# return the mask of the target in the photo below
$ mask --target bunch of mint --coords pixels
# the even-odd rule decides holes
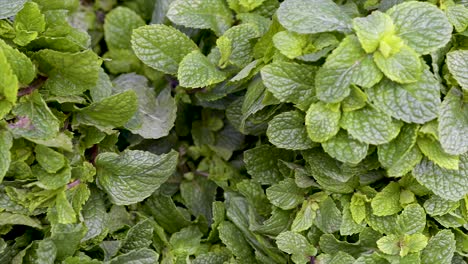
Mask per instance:
[[[332,264],[457,264],[468,263],[468,1],[462,0],[401,1],[397,0],[0,0],[0,263],[132,264],[200,264],[309,263]]]

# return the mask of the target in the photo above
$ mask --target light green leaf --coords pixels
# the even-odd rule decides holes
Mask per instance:
[[[34,57],[39,63],[39,70],[49,76],[44,86],[44,88],[48,90],[52,93],[59,96],[79,95],[85,91],[94,88],[98,79],[101,62],[99,58],[93,51],[89,50],[75,53],[61,52],[47,49],[43,49],[35,53]]]
[[[309,257],[317,254],[317,250],[314,246],[309,243],[305,237],[300,234],[291,231],[287,231],[280,234],[276,237],[276,243],[279,249],[289,254],[292,254],[292,258],[295,264],[304,264],[310,261]]]
[[[287,30],[305,34],[310,34],[322,32],[333,31],[349,32],[351,27],[351,20],[346,13],[341,10],[340,7],[330,0],[287,0],[282,3],[277,11],[278,20]]]
[[[10,150],[13,144],[13,138],[9,131],[2,129],[0,129],[0,183],[2,182],[4,177],[8,171],[8,170],[10,166],[11,159],[11,155]]]
[[[252,39],[260,37],[260,33],[255,25],[250,23],[235,26],[226,31],[216,42],[220,51],[221,55],[221,59],[218,64],[224,67],[229,63],[239,67],[243,67],[253,60],[253,43]]]
[[[379,51],[374,53],[374,61],[378,67],[385,75],[385,76],[393,81],[400,83],[412,83],[418,81],[424,69],[418,54],[408,47],[402,46],[399,51],[387,57]]]
[[[418,82],[407,84],[401,84],[385,79],[378,84],[367,90],[369,96],[376,106],[377,107],[394,118],[402,120],[408,123],[414,123],[423,124],[438,117],[438,111],[440,104],[440,85],[433,75],[429,70],[425,70]]]
[[[15,1],[5,0],[0,0],[0,19],[2,19],[10,17],[16,15],[23,7],[23,6],[27,0],[19,0]]]
[[[450,72],[464,90],[468,90],[468,54],[468,50],[458,50],[447,53],[446,57],[447,57],[446,63]]]
[[[422,154],[416,146],[416,141],[418,133],[418,127],[415,125],[404,125],[402,128],[400,133],[397,138],[386,144],[380,145],[378,147],[378,154],[379,160],[382,165],[387,171],[388,176],[395,177],[403,176],[410,171],[419,163],[422,158]]]
[[[120,205],[127,205],[142,201],[153,193],[163,183],[171,176],[175,169],[177,162],[178,154],[174,151],[161,155],[155,155],[149,152],[127,150],[121,154],[109,153],[102,153],[98,155],[96,159],[97,177],[100,186],[106,191],[113,203]]]
[[[371,54],[368,54],[362,49],[357,37],[351,35],[343,39],[339,46],[328,56],[325,64],[318,70],[316,78],[316,89],[317,97],[321,100],[330,103],[334,103],[339,102],[346,98],[350,93],[350,85],[355,84],[366,88],[371,87],[380,81],[383,76],[382,72],[378,68],[373,59]]]
[[[396,5],[387,11],[387,13],[393,20],[397,35],[403,39],[405,43],[418,53],[423,55],[434,51],[441,47],[445,46],[451,38],[452,26],[443,12],[433,4],[424,2],[411,1]]]
[[[397,217],[398,231],[401,234],[409,234],[409,235],[423,232],[426,225],[426,214],[423,208],[418,204],[410,204],[404,208],[403,212]]]
[[[96,187],[91,189],[91,194],[88,200],[84,205],[82,210],[83,220],[84,223],[87,228],[87,232],[82,241],[87,241],[101,235],[107,227],[108,215],[106,211],[105,201],[104,197],[104,193],[99,191]]]
[[[431,137],[427,136],[419,136],[417,140],[417,144],[422,153],[430,160],[442,168],[450,170],[458,170],[459,164],[459,157],[456,155],[452,155],[445,153],[440,143],[436,140]]]
[[[292,223],[291,227],[291,231],[296,232],[300,232],[304,231],[308,229],[313,225],[315,217],[316,217],[316,212],[319,207],[317,203],[316,202],[311,200],[307,200],[302,203],[302,206],[300,210],[296,215]]]
[[[7,225],[20,225],[29,226],[38,229],[42,229],[42,227],[40,221],[34,218],[32,218],[26,215],[6,212],[1,212],[0,215],[0,226]]]
[[[459,170],[450,170],[439,167],[431,161],[425,158],[422,162],[415,167],[413,171],[413,175],[421,184],[429,189],[437,195],[448,200],[457,201],[464,197],[468,192],[468,153],[460,155]]]
[[[421,264],[430,264],[434,263],[443,264],[450,264],[455,251],[455,241],[454,234],[449,230],[441,230],[434,236],[430,239],[427,245],[421,254]]]
[[[39,166],[32,168],[35,172],[35,176],[37,177],[38,181],[36,184],[40,187],[47,190],[54,190],[62,187],[68,183],[71,179],[71,169],[67,161],[65,166],[55,173],[49,173]]]
[[[421,234],[414,234],[410,235],[406,235],[402,237],[404,238],[400,241],[401,247],[400,256],[402,257],[406,256],[410,253],[416,253],[421,251],[426,247],[428,242],[428,238],[425,235]],[[411,259],[408,261],[402,263],[410,263]],[[419,258],[417,255],[416,259],[419,260]]]
[[[17,106],[13,109],[13,113],[18,117],[19,117],[16,123],[10,124],[10,129],[15,136],[29,138],[34,140],[39,139],[45,140],[55,138],[59,131],[60,122],[51,111],[38,92],[34,92],[33,94],[22,97]]]
[[[2,40],[0,38],[0,50],[3,50],[4,55],[13,72],[17,77],[19,83],[24,84],[28,84],[33,81],[36,75],[35,67],[30,59],[23,53],[12,47]],[[5,72],[6,70],[6,66],[2,66],[5,68]]]
[[[278,160],[289,160],[289,153],[283,150],[275,148],[276,147],[265,145],[261,145],[261,146],[244,151],[244,160],[247,171],[251,176],[253,180],[261,184],[273,184],[278,182],[283,178],[278,166]]]
[[[363,160],[367,155],[368,148],[368,144],[359,141],[353,138],[344,130],[340,130],[337,135],[321,144],[325,152],[329,154],[332,157],[344,163],[357,164]]]
[[[377,241],[377,245],[378,247],[383,253],[391,255],[395,255],[399,254],[400,250],[400,237],[396,235],[389,235],[381,238]]]
[[[298,111],[291,111],[289,112],[285,112],[275,116],[270,122],[266,133],[268,137],[270,142],[278,148],[282,148],[294,150],[303,150],[311,148],[315,145],[308,136],[306,129],[304,125],[304,115]]]
[[[453,87],[445,97],[439,109],[438,128],[438,137],[443,150],[449,154],[456,155],[466,153],[468,150],[468,105],[463,102],[461,91]]]
[[[15,15],[14,26],[16,30],[16,36],[13,40],[17,45],[24,46],[28,44],[28,43],[37,38],[38,34],[44,32],[46,24],[44,15],[41,12],[39,5],[33,2],[28,2],[24,4],[23,9]]]
[[[310,104],[314,99],[315,92],[314,85],[316,66],[305,65],[289,62],[277,61],[262,68],[261,72],[262,80],[269,91],[282,102],[288,102],[296,104],[299,108],[303,110],[307,109]]]
[[[359,40],[363,49],[368,53],[374,52],[379,46],[381,40],[386,36],[393,34],[394,30],[392,19],[386,14],[379,11],[373,11],[369,16],[365,17],[359,17],[353,19],[353,29],[355,30]]]
[[[61,169],[65,164],[65,157],[60,153],[50,148],[46,147],[42,145],[36,145],[35,150],[36,155],[36,159],[40,166],[48,172],[50,173],[54,173]]]
[[[390,182],[387,186],[380,191],[372,200],[371,204],[374,214],[378,216],[383,216],[392,215],[398,213],[402,209],[400,203],[400,187],[398,183],[394,182]]]
[[[284,210],[288,210],[292,209],[301,204],[304,198],[304,190],[299,188],[295,183],[293,179],[288,178],[278,183],[273,185],[266,190],[266,194],[271,203],[276,206]]]
[[[448,8],[444,11],[447,17],[450,22],[455,28],[457,32],[462,32],[466,30],[468,26],[468,8],[465,6],[461,4],[455,4],[447,7]]]
[[[203,235],[197,226],[190,226],[184,228],[178,232],[174,233],[171,237],[169,241],[173,248],[175,255],[191,255],[195,254],[200,246],[200,242]]]
[[[65,191],[62,191],[57,194],[55,201],[55,207],[57,211],[57,220],[59,224],[72,224],[76,222],[76,214],[72,206],[68,200],[66,196],[66,195]]]
[[[166,15],[170,20],[176,24],[192,28],[209,29],[213,30],[216,35],[220,36],[232,25],[233,21],[232,14],[224,1],[220,0],[203,0],[199,1],[183,0],[176,0],[172,2]]]
[[[354,193],[351,199],[350,208],[351,215],[353,219],[357,224],[361,224],[361,222],[365,219],[366,213],[366,203],[367,199],[365,195],[358,193]]]
[[[398,121],[392,120],[392,118],[384,113],[370,106],[365,107],[355,111],[342,113],[341,126],[346,129],[351,136],[362,142],[370,144],[378,145],[390,142],[393,139],[399,134],[402,123]]]
[[[106,98],[98,102],[95,102],[84,108],[80,109],[76,116],[76,121],[81,124],[85,124],[95,126],[102,130],[108,130],[125,125],[131,118],[137,110],[138,105],[136,91],[130,90]]]
[[[340,230],[340,228],[342,221],[342,216],[341,212],[337,207],[335,203],[331,197],[327,197],[324,201],[320,202],[316,217],[314,223],[322,232],[327,233],[332,233]]]
[[[307,112],[305,119],[305,125],[309,136],[312,141],[319,142],[324,142],[328,140],[337,134],[340,128],[339,123],[341,117],[341,113],[339,108],[334,105],[328,105],[322,102],[318,102],[311,105]]]
[[[277,49],[284,55],[291,59],[298,57],[304,54],[304,50],[308,47],[308,41],[309,39],[307,35],[302,35],[294,32],[288,31],[280,31],[273,36],[273,42],[276,49]]]
[[[210,60],[199,51],[193,51],[184,57],[180,64],[178,71],[178,78],[181,86],[188,88],[198,88],[207,86],[218,83],[223,81],[226,77],[225,73],[217,69],[216,66],[211,63]]]
[[[441,216],[453,211],[460,206],[460,202],[457,201],[457,202],[444,199],[436,195],[432,195],[431,197],[424,202],[424,208],[427,213],[432,216]]]
[[[153,229],[154,231],[153,225],[150,219],[146,219],[141,221],[128,230],[127,234],[125,238],[122,243],[120,250],[124,253],[128,253],[133,250],[137,250],[142,248],[146,248],[152,243],[153,235]]]
[[[135,90],[138,100],[138,109],[134,116],[125,124],[125,127],[135,134],[138,134],[145,138],[157,139],[168,135],[174,124],[176,117],[177,106],[173,97],[172,99],[170,88],[166,88],[159,92],[157,96],[153,87],[148,84],[148,80],[143,76],[132,73],[121,75],[112,81],[116,87],[113,89],[119,89],[123,91],[128,90]]]
[[[124,7],[117,7],[107,14],[106,14],[104,26],[104,35],[107,46],[110,49],[131,49],[131,44],[129,36],[131,36],[133,30],[145,25],[145,21],[137,14],[132,10],[128,8]]]
[[[148,249],[144,248],[146,249],[141,249],[132,251],[126,254],[120,255],[118,257],[114,258],[107,263],[111,264],[152,264],[157,263],[159,258],[159,254],[152,250]]]
[[[138,58],[144,63],[150,67],[168,74],[177,74],[179,64],[186,55],[193,51],[198,49],[195,43],[184,34],[176,29],[172,27],[160,24],[149,25],[144,26],[134,30],[131,38],[132,48]]]
[[[12,106],[16,103],[17,93],[19,87],[18,80],[13,70],[8,62],[8,58],[5,53],[0,49],[0,96],[1,96],[0,103],[3,101],[8,107],[6,112],[0,110],[0,118],[3,118],[4,114],[8,113]]]

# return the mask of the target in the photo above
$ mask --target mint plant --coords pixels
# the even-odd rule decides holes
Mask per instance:
[[[468,5],[464,0],[425,1],[257,0],[111,0],[77,1],[34,0],[0,1],[0,263],[214,263],[423,263],[466,263],[468,254],[468,105],[468,54],[467,47]]]

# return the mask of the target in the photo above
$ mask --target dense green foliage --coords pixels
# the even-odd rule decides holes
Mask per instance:
[[[467,0],[406,1],[402,0],[217,0],[31,0],[0,0],[0,263],[135,264],[167,263],[219,264],[282,263],[359,264],[363,263],[458,264],[467,263],[468,245],[468,6]]]

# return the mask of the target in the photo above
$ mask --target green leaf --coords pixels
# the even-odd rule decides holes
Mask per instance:
[[[438,111],[440,104],[440,85],[429,70],[425,70],[418,82],[407,84],[401,84],[385,79],[378,84],[367,90],[369,96],[374,103],[376,107],[395,118],[410,123],[414,123],[423,124],[438,117]]]
[[[52,240],[48,239],[33,242],[31,249],[34,251],[29,253],[23,260],[24,262],[34,264],[53,264],[55,263],[56,253],[56,249],[55,245]]]
[[[131,36],[133,30],[145,25],[145,22],[140,16],[130,9],[125,7],[117,7],[107,14],[105,18],[104,29],[104,33],[106,44],[109,49],[131,49],[131,44],[130,40],[128,36]]]
[[[304,54],[304,50],[308,47],[308,41],[309,39],[307,35],[302,35],[294,32],[286,31],[280,31],[273,36],[273,41],[275,48],[279,50],[282,54],[291,59],[298,57]]]
[[[83,218],[84,223],[87,228],[87,232],[82,241],[87,241],[101,235],[107,227],[108,216],[104,202],[104,193],[100,192],[95,188],[91,188],[91,194],[88,200],[84,205],[82,210]]]
[[[244,160],[247,171],[252,177],[253,180],[261,184],[273,184],[279,182],[283,178],[279,170],[278,163],[279,160],[289,160],[289,153],[283,150],[278,149],[274,147],[266,145],[261,145],[261,146],[251,149],[244,151]]]
[[[13,72],[17,77],[19,83],[24,84],[28,84],[33,81],[36,75],[36,71],[35,67],[30,59],[23,53],[12,47],[2,40],[0,40],[0,50],[3,50],[4,55]]]
[[[57,219],[59,224],[72,224],[76,222],[76,214],[72,206],[68,200],[67,199],[66,194],[63,190],[57,194],[57,196],[55,200],[55,204],[57,212]]]
[[[126,236],[122,243],[120,250],[124,253],[128,253],[133,250],[137,250],[142,248],[146,248],[152,243],[153,235],[153,229],[154,231],[153,225],[150,219],[146,219],[141,221],[135,225],[128,231]]]
[[[125,124],[125,127],[135,134],[138,134],[145,138],[157,139],[168,135],[174,124],[176,116],[177,107],[174,98],[173,99],[169,88],[164,89],[156,96],[154,88],[149,85],[148,81],[145,77],[132,73],[121,75],[112,81],[116,87],[113,89],[118,89],[122,91],[131,90],[135,90],[138,100],[138,109],[134,116]]]
[[[118,257],[114,258],[107,263],[111,264],[152,264],[157,263],[159,258],[159,254],[152,250],[148,249],[138,249],[140,250],[135,250],[130,252],[126,254],[120,255]]]
[[[194,180],[190,181],[185,181],[180,184],[180,191],[181,195],[185,202],[185,204],[192,214],[197,217],[204,216],[208,223],[211,223],[212,211],[212,205],[216,197],[217,185],[213,182],[204,177],[197,176]]]
[[[61,52],[47,49],[43,49],[35,53],[34,57],[39,63],[39,70],[44,73],[47,74],[48,78],[43,88],[47,89],[52,93],[59,96],[79,95],[85,91],[94,88],[98,80],[99,72],[101,61],[97,55],[90,50],[75,53]]]
[[[294,150],[303,150],[311,148],[315,145],[308,136],[306,129],[304,125],[304,115],[298,111],[291,111],[289,112],[285,112],[275,116],[270,122],[266,133],[268,137],[270,142],[278,148],[282,148]]]
[[[402,209],[400,205],[400,187],[398,183],[394,182],[390,182],[387,186],[380,191],[372,200],[371,204],[374,214],[378,216],[383,216],[392,215],[399,212]]]
[[[65,164],[65,157],[60,153],[50,148],[46,147],[42,145],[36,145],[35,150],[36,155],[36,159],[40,166],[48,172],[50,173],[54,173],[61,169]]]
[[[91,103],[90,105],[79,110],[79,111],[76,115],[76,121],[81,124],[85,124],[94,126],[102,130],[108,130],[125,125],[130,120],[137,110],[138,105],[136,91],[130,90],[106,98],[98,102]]]
[[[468,192],[468,154],[467,153],[460,155],[459,170],[450,170],[439,167],[431,161],[425,158],[422,162],[415,167],[413,171],[413,175],[421,184],[429,189],[437,195],[445,199],[453,201],[457,201],[464,197]]]
[[[377,83],[382,79],[383,75],[375,63],[371,54],[368,54],[362,49],[357,37],[351,35],[343,39],[339,46],[328,56],[326,62],[319,70],[316,77],[316,89],[317,97],[321,100],[328,103],[334,103],[339,102],[346,98],[350,93],[350,85],[355,84],[366,88],[371,87]]]
[[[276,243],[279,249],[289,254],[292,254],[292,258],[295,264],[302,264],[306,263],[310,261],[309,257],[317,254],[317,250],[314,246],[309,243],[305,237],[300,234],[291,231],[287,231],[280,234],[276,237]]]
[[[199,51],[193,51],[184,57],[180,64],[178,71],[178,78],[181,86],[188,88],[198,88],[207,86],[221,82],[226,79],[225,73],[217,69],[210,61],[210,60]]]
[[[340,161],[345,163],[356,164],[360,163],[367,155],[368,148],[368,144],[359,141],[353,138],[344,130],[340,130],[337,135],[321,144],[325,152],[329,154],[332,157]]]
[[[18,117],[17,123],[10,124],[10,129],[15,137],[23,137],[34,140],[48,140],[56,137],[59,131],[60,122],[57,118],[51,111],[38,92],[34,92],[33,94],[22,97],[17,106],[13,109],[13,113]]]
[[[0,215],[0,226],[9,225],[20,225],[29,226],[37,229],[41,229],[42,227],[40,221],[34,218],[32,218],[26,215],[6,212],[1,212]]]
[[[298,187],[295,183],[293,179],[289,178],[278,183],[273,185],[266,190],[266,194],[271,203],[276,206],[284,210],[289,210],[294,208],[301,204],[304,198],[304,191]]]
[[[399,51],[387,57],[379,51],[374,53],[374,61],[378,67],[385,75],[385,76],[393,81],[400,83],[412,83],[418,81],[424,69],[418,54],[409,47],[402,46]]]
[[[460,204],[457,200],[457,202],[444,199],[436,195],[432,195],[431,197],[424,202],[424,208],[427,213],[432,216],[441,216],[453,211],[460,206]]]
[[[383,237],[377,241],[377,245],[378,247],[383,253],[391,255],[395,255],[399,254],[400,250],[400,237],[396,235],[389,235]]]
[[[404,40],[406,44],[420,54],[427,54],[434,51],[448,43],[451,37],[452,30],[452,26],[443,12],[434,5],[426,2],[411,1],[396,5],[386,12],[393,20],[395,26],[395,30],[398,36]]]
[[[428,239],[425,235],[421,234],[415,234],[411,235],[405,235],[402,240],[401,243],[401,247],[400,256],[404,257],[408,255],[408,253],[416,253],[421,251],[427,246],[428,240]]]
[[[288,102],[296,104],[300,109],[305,110],[313,100],[315,94],[314,83],[316,67],[289,62],[277,61],[262,68],[261,72],[262,80],[269,91],[282,102]]]
[[[454,234],[449,230],[441,230],[434,236],[430,239],[427,245],[421,254],[421,264],[427,264],[434,263],[434,260],[441,264],[448,264],[452,263],[452,259],[455,251],[455,241]]]
[[[440,143],[436,140],[431,137],[427,136],[420,136],[417,140],[418,146],[421,151],[426,157],[437,165],[443,168],[450,170],[458,170],[459,164],[459,157],[455,155],[452,155],[445,153]]]
[[[209,29],[213,30],[217,36],[221,35],[232,25],[233,21],[232,14],[224,1],[220,0],[203,0],[195,2],[188,0],[176,0],[172,2],[166,15],[170,20],[176,24],[192,28]]]
[[[466,58],[468,57],[468,51],[466,50],[458,50],[447,53],[446,57],[447,57],[446,63],[450,72],[464,90],[468,90],[468,63]]]
[[[252,253],[252,249],[247,242],[244,237],[242,233],[235,225],[228,221],[225,221],[220,224],[218,228],[219,232],[219,236],[221,240],[226,246],[235,256],[244,261],[254,261],[254,257]]]
[[[131,38],[132,48],[136,55],[142,62],[150,67],[168,74],[177,74],[179,64],[186,55],[193,51],[198,49],[195,43],[184,34],[176,29],[172,27],[160,24],[149,25],[133,30]]]
[[[328,196],[324,201],[320,202],[319,206],[319,210],[317,211],[317,215],[314,221],[314,223],[322,232],[327,233],[333,233],[340,230],[340,228],[342,221],[342,213],[337,207],[334,201]]]
[[[398,231],[401,234],[409,234],[409,235],[423,232],[426,225],[426,214],[423,208],[418,204],[410,204],[404,208],[403,212],[397,217]]]
[[[139,202],[150,196],[156,189],[169,178],[174,171],[177,163],[178,154],[174,151],[159,156],[148,152],[133,150],[135,151],[128,150],[119,155],[114,153],[101,153],[96,157],[97,178],[101,187],[106,191],[113,203],[120,205],[127,205]]]
[[[169,241],[173,248],[174,253],[177,255],[191,255],[195,254],[200,246],[201,237],[203,236],[198,227],[194,226],[190,226],[184,228],[178,232],[172,235]]]
[[[291,227],[291,231],[296,232],[300,232],[304,231],[308,229],[313,225],[315,217],[317,212],[316,212],[319,207],[317,203],[316,202],[311,200],[307,200],[302,203],[302,206],[300,210],[296,215],[292,223]]]
[[[462,32],[466,30],[468,26],[468,8],[461,4],[454,4],[456,5],[451,5],[446,8],[445,13],[447,17],[450,22],[455,28],[457,32]]]
[[[350,211],[353,219],[357,224],[359,224],[365,219],[366,213],[366,203],[367,199],[366,196],[358,193],[354,193],[351,199],[350,207]]]
[[[445,152],[449,154],[456,155],[466,153],[468,150],[468,138],[465,136],[468,135],[468,106],[465,102],[464,104],[461,91],[453,87],[445,97],[439,109],[438,129],[438,133],[440,144]]]
[[[49,190],[52,190],[60,188],[67,184],[70,181],[71,177],[71,169],[67,161],[65,166],[55,173],[49,173],[39,166],[33,168],[35,171],[36,176],[38,180],[36,184],[42,188]]]
[[[216,42],[221,54],[221,59],[218,64],[224,67],[229,63],[239,67],[243,67],[253,60],[253,46],[252,39],[260,37],[260,33],[255,25],[250,23],[235,26],[226,31]]]
[[[352,112],[344,112],[341,121],[342,127],[346,129],[351,136],[362,142],[370,144],[378,145],[390,142],[390,141],[398,136],[402,123],[394,120],[389,116],[371,106],[367,106],[363,108]]]
[[[340,128],[339,123],[341,117],[341,113],[339,108],[334,105],[328,105],[322,102],[318,102],[311,105],[307,112],[305,119],[305,124],[307,131],[308,135],[312,141],[319,142],[324,142],[335,136],[338,132]]]
[[[8,171],[11,161],[11,155],[10,150],[13,144],[13,138],[9,131],[1,129],[0,130],[0,183],[2,182],[4,177]]]
[[[382,39],[387,36],[393,34],[394,30],[393,23],[391,17],[386,14],[379,11],[373,11],[369,16],[360,18],[353,18],[353,29],[355,30],[362,47],[367,53],[370,53],[376,51]]]
[[[346,13],[342,11],[342,9],[331,0],[287,0],[281,4],[277,12],[279,22],[288,30],[304,34],[310,34],[322,32],[333,31],[349,32],[351,27],[351,20]]]
[[[11,1],[7,0],[0,0],[0,19],[8,18],[8,17],[16,15],[23,7],[24,3],[25,5],[26,0]]]
[[[381,164],[387,171],[388,176],[395,177],[403,176],[410,171],[421,161],[422,157],[421,153],[416,146],[416,141],[418,133],[418,127],[415,125],[404,125],[402,128],[400,133],[397,138],[386,144],[380,145],[378,147],[378,157]]]
[[[7,111],[0,111],[0,116],[2,119],[4,115],[9,112],[12,106],[16,103],[16,99],[19,86],[18,85],[18,80],[13,70],[8,62],[8,58],[5,53],[0,48],[0,73],[2,77],[0,80],[0,93],[1,99],[0,103],[4,102],[8,106]]]
[[[39,5],[33,2],[26,2],[23,7],[23,9],[15,15],[14,26],[16,30],[16,36],[13,41],[20,46],[24,46],[33,40],[37,38],[38,34],[44,32],[46,25],[44,16],[41,12]]]

